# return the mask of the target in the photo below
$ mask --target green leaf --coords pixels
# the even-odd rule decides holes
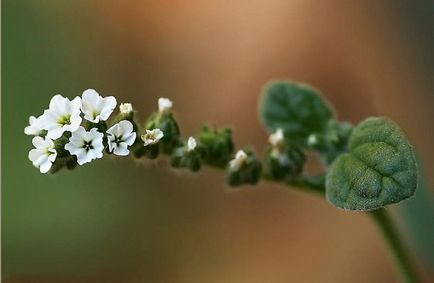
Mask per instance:
[[[323,98],[319,92],[307,85],[288,81],[276,81],[266,84],[260,106],[260,118],[267,129],[272,132],[279,128],[283,129],[287,138],[300,145],[305,145],[309,135],[313,133],[323,133],[329,121],[333,116],[333,110],[329,103]]]
[[[353,131],[350,137],[348,148],[349,152],[341,155],[334,161],[326,176],[326,198],[334,205],[340,208],[351,210],[372,210],[380,208],[386,205],[399,202],[412,196],[417,186],[417,168],[415,155],[411,145],[400,127],[388,118],[368,118],[359,124]]]

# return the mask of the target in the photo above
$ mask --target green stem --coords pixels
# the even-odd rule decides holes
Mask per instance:
[[[400,271],[405,281],[403,282],[411,283],[415,283],[420,282],[414,269],[411,263],[409,255],[405,249],[401,238],[400,238],[396,228],[393,223],[390,216],[384,208],[382,208],[377,210],[369,212],[369,213],[373,218],[382,232],[383,236],[386,241],[393,256],[397,267]]]
[[[407,252],[396,228],[393,223],[391,218],[385,209],[383,208],[377,210],[368,212],[368,215],[372,216],[372,217],[381,231],[390,251],[393,256],[397,268],[401,273],[406,283],[416,283],[420,282],[414,269],[409,256]],[[293,187],[308,192],[318,194],[324,197],[325,192],[324,175],[320,176],[307,176],[287,184]]]
[[[311,193],[317,194],[320,196],[324,197],[325,195],[325,186],[324,184],[325,180],[325,176],[323,175],[314,176],[307,175],[286,183],[293,188],[297,189]]]
[[[380,229],[388,245],[390,251],[394,257],[396,265],[403,277],[406,283],[416,283],[420,282],[415,271],[412,266],[410,258],[405,249],[402,240],[399,236],[398,232],[385,209],[382,208],[377,210],[367,212],[367,214],[372,216]],[[289,187],[302,191],[315,194],[322,197],[325,197],[325,174],[314,176],[306,175],[286,183]],[[271,181],[266,179],[264,178],[265,181]]]

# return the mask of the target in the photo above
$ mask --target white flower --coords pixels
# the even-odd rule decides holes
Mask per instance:
[[[239,150],[236,154],[234,159],[229,162],[229,168],[232,170],[236,171],[240,169],[245,163],[247,159],[248,155],[242,150]]]
[[[117,155],[121,156],[125,156],[129,154],[128,146],[131,146],[134,142],[136,138],[136,134],[133,130],[133,124],[127,120],[123,120],[118,123],[114,125],[109,129],[107,131],[107,135],[109,151]]]
[[[132,112],[133,112],[132,104],[130,103],[121,103],[119,107],[120,112],[123,114],[128,114]]]
[[[146,146],[157,143],[164,135],[163,133],[159,128],[151,130],[146,130],[146,134],[142,134],[141,138],[144,142],[144,146]]]
[[[269,136],[269,142],[273,147],[277,147],[281,145],[284,141],[284,133],[282,129],[280,128],[278,128],[274,133]]]
[[[84,118],[89,121],[94,123],[98,123],[98,122],[107,120],[115,108],[117,103],[115,97],[111,96],[103,98],[93,89],[88,89],[83,92],[82,97],[82,104],[81,108],[84,114]]]
[[[159,112],[164,112],[170,110],[172,108],[173,104],[171,100],[167,98],[159,98],[158,100],[158,104]]]
[[[102,152],[104,148],[103,143],[103,133],[98,132],[96,128],[92,128],[90,131],[86,131],[81,125],[75,132],[73,132],[69,142],[65,145],[65,149],[69,151],[72,155],[76,155],[78,164],[82,165],[86,163],[90,162],[94,159],[100,158],[104,155]]]
[[[44,130],[47,130],[47,136],[52,139],[56,139],[62,136],[65,131],[73,132],[78,128],[82,120],[80,113],[81,101],[80,97],[76,97],[71,101],[67,98],[60,95],[55,95],[51,100],[49,105],[49,109],[44,111],[44,114],[39,118]]]
[[[191,152],[192,151],[197,147],[197,142],[195,138],[193,137],[189,137],[187,143],[187,151]]]
[[[29,119],[29,126],[25,127],[24,132],[27,135],[32,135],[37,136],[41,135],[43,130],[43,126],[41,122],[44,117],[42,115],[37,118],[34,116],[30,116]]]
[[[32,142],[35,148],[30,151],[28,155],[29,160],[32,161],[33,165],[39,169],[41,173],[46,173],[52,168],[52,164],[55,160],[57,156],[57,152],[54,146],[54,141],[47,137],[43,138],[39,136],[33,138]]]

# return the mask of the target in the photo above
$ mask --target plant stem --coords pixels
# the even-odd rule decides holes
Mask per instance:
[[[323,197],[325,196],[325,177],[324,175],[310,176],[312,175],[307,175],[300,178],[298,178],[286,183],[293,188],[297,189],[311,193],[313,193]]]
[[[374,211],[367,212],[374,220],[381,231],[390,251],[393,256],[397,268],[401,273],[406,283],[416,283],[420,282],[414,269],[409,256],[405,248],[401,238],[386,209],[382,208]],[[308,192],[318,194],[324,197],[325,192],[324,177],[322,176],[309,176],[294,182],[289,183],[290,186]]]
[[[369,212],[368,212],[373,218],[382,232],[383,236],[386,241],[393,256],[397,267],[400,271],[405,281],[403,282],[411,283],[415,283],[420,282],[414,269],[411,263],[409,255],[405,249],[401,238],[400,238],[396,228],[393,223],[391,218],[385,209],[383,208]]]
[[[414,269],[409,256],[407,252],[396,228],[387,212],[384,208],[367,212],[374,220],[381,231],[388,245],[389,250],[393,256],[397,268],[401,273],[406,283],[417,283],[421,282],[418,277]],[[292,188],[319,196],[325,198],[325,175],[319,175],[313,176],[311,175],[306,175],[299,178],[285,183]]]

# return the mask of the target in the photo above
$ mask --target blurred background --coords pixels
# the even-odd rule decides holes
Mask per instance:
[[[235,192],[227,192],[222,173],[207,168],[197,175],[170,169],[167,161],[139,162],[129,158],[99,160],[70,172],[65,171],[53,176],[40,174],[27,158],[32,139],[22,133],[30,115],[39,115],[54,95],[59,93],[72,98],[93,87],[104,96],[113,95],[121,102],[132,102],[142,122],[155,109],[158,96],[168,97],[174,101],[176,114],[185,136],[192,135],[207,121],[219,127],[232,125],[237,146],[252,144],[260,153],[266,144],[267,136],[257,119],[257,102],[262,85],[270,79],[285,78],[306,82],[318,88],[335,105],[341,119],[356,123],[368,116],[389,116],[401,125],[417,149],[423,166],[423,181],[415,198],[390,209],[404,236],[425,282],[434,282],[434,203],[432,190],[434,161],[433,135],[434,101],[434,1],[381,1],[245,0],[241,1],[116,1],[2,0],[2,276],[3,282],[364,282],[393,282],[397,280],[391,259],[374,224],[365,214],[339,211],[322,199],[277,185],[262,184],[254,188],[247,187]]]

